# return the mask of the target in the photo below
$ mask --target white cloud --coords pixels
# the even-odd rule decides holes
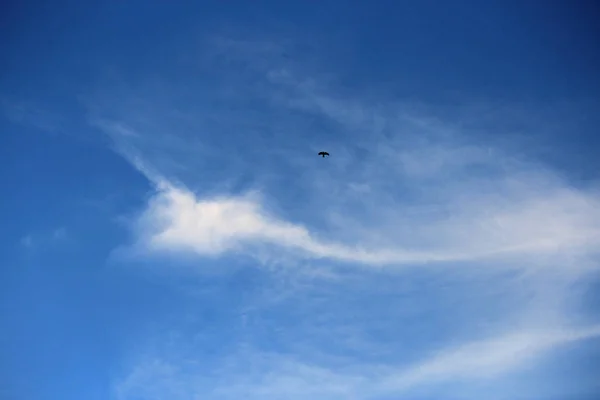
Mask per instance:
[[[402,216],[395,220],[404,226],[395,233],[389,225],[384,226],[388,247],[361,248],[356,245],[324,240],[322,235],[312,233],[304,226],[287,221],[269,213],[264,207],[258,194],[252,193],[238,197],[226,196],[200,199],[187,190],[164,184],[149,204],[137,226],[142,244],[151,250],[183,251],[212,256],[232,251],[252,251],[252,246],[272,245],[313,258],[328,258],[344,261],[372,264],[394,264],[442,261],[466,261],[493,256],[516,254],[560,254],[566,252],[581,252],[600,247],[600,203],[597,198],[563,187],[520,190],[529,185],[540,185],[534,181],[526,182],[513,181],[506,184],[504,192],[487,196],[476,193],[476,188],[470,188],[471,193],[458,193],[451,203],[455,208],[452,215],[433,219],[426,215]],[[421,248],[410,248],[408,244],[417,242],[417,238]]]
[[[246,398],[251,399],[273,398],[329,400],[341,397],[353,399],[373,399],[396,395],[404,395],[420,388],[431,387],[446,381],[468,380],[472,382],[490,383],[535,361],[549,352],[579,341],[597,339],[600,335],[600,325],[587,328],[548,330],[525,330],[462,345],[456,348],[443,349],[428,359],[405,366],[374,364],[348,359],[335,367],[318,361],[302,361],[291,355],[281,355],[245,350],[233,355],[214,368],[220,378],[214,379],[209,377],[205,366],[169,358],[143,361],[125,378],[116,386],[117,400],[142,399],[147,400],[168,397],[174,400],[200,397],[208,399]]]
[[[167,100],[163,99],[154,112],[151,104],[140,106],[148,115],[123,115],[123,121],[111,122],[98,117],[95,124],[113,137],[117,151],[160,187],[136,227],[140,240],[138,250],[194,252],[201,255],[214,256],[231,252],[256,252],[256,248],[270,246],[273,252],[287,251],[295,255],[369,264],[396,264],[447,261],[469,261],[483,258],[528,255],[588,254],[600,248],[600,196],[597,190],[571,187],[553,171],[522,155],[514,155],[497,143],[475,140],[473,135],[461,131],[458,123],[428,116],[405,104],[361,101],[332,95],[314,79],[299,78],[288,69],[278,70],[272,66],[263,72],[267,85],[257,96],[275,103],[268,117],[284,124],[276,129],[290,133],[265,140],[252,130],[255,141],[251,147],[237,135],[221,144],[220,137],[232,134],[229,122],[250,119],[246,114],[221,118],[228,131],[213,131],[206,141],[217,140],[222,149],[203,143],[209,152],[198,152],[195,136],[187,136],[192,114],[183,120],[160,119]],[[173,157],[183,164],[195,165],[202,158],[208,164],[217,162],[213,156],[228,153],[228,163],[218,162],[218,166],[238,166],[230,175],[250,172],[261,177],[278,175],[280,197],[288,182],[305,196],[303,200],[310,212],[290,218],[294,213],[269,212],[274,193],[256,190],[245,195],[216,195],[206,192],[196,195],[182,184],[175,185],[164,177],[174,172],[164,170],[167,149],[174,150]],[[304,135],[294,119],[280,117],[282,108],[285,116],[298,109],[311,112],[340,124],[344,132],[339,139],[330,142],[332,157],[319,164],[310,149],[290,145]],[[219,41],[220,45],[241,46],[252,53],[257,47],[268,54],[272,47],[242,42]],[[279,164],[263,163],[264,155],[274,155]],[[277,202],[278,207],[296,208],[296,204]],[[252,90],[240,86],[240,91],[252,97]],[[244,49],[227,57],[247,56]],[[196,117],[199,130],[205,117]],[[200,173],[207,167],[203,165],[195,168]],[[169,135],[162,132],[169,125]]]
[[[322,257],[367,263],[408,262],[435,260],[438,256],[432,254],[391,251],[386,250],[370,251],[334,243],[329,243],[315,239],[305,227],[282,220],[268,214],[261,205],[256,195],[249,195],[237,198],[233,197],[206,199],[198,199],[191,193],[185,190],[170,187],[164,189],[151,201],[138,226],[145,245],[154,250],[190,250],[203,255],[217,255],[229,251],[242,250],[245,246],[261,244],[276,245],[289,250],[299,250],[311,257]]]
[[[484,341],[465,344],[455,349],[445,350],[427,360],[412,366],[401,372],[385,378],[382,383],[382,387],[392,390],[405,390],[413,386],[460,379],[474,379],[497,378],[506,372],[514,372],[516,368],[521,368],[553,349],[578,341],[597,338],[600,334],[600,325],[587,328],[570,330],[562,329],[554,331],[550,329],[528,331],[526,330],[489,339]]]
[[[571,186],[560,173],[527,157],[526,149],[516,155],[519,143],[508,146],[460,130],[460,122],[429,117],[403,104],[342,99],[318,85],[315,79],[298,79],[289,70],[265,71],[264,83],[235,86],[235,98],[269,102],[267,115],[255,110],[210,109],[211,116],[167,108],[173,91],[161,90],[160,104],[143,103],[139,108],[129,107],[118,113],[119,98],[111,105],[115,118],[98,126],[115,140],[115,148],[156,186],[156,190],[134,225],[135,249],[143,254],[170,253],[215,257],[231,254],[250,254],[261,260],[273,257],[323,259],[374,266],[412,265],[428,262],[446,263],[458,268],[466,265],[486,267],[491,259],[508,270],[527,270],[527,279],[502,282],[502,296],[532,296],[507,313],[497,326],[512,333],[447,349],[412,365],[360,366],[360,359],[350,371],[335,371],[317,360],[261,360],[234,357],[233,362],[243,366],[263,362],[256,372],[224,370],[224,382],[214,394],[235,397],[334,398],[402,391],[440,381],[496,377],[527,364],[560,345],[598,335],[598,328],[570,330],[567,302],[571,299],[571,283],[588,267],[599,268],[593,257],[600,248],[600,197],[596,188]],[[189,398],[191,393],[207,399],[206,390],[215,380],[196,385],[202,372],[187,371],[179,359],[136,370],[120,394],[124,400],[147,380],[158,386],[164,374],[169,398]],[[322,118],[336,126],[310,136],[314,118]],[[186,176],[166,167],[174,159],[190,169]],[[333,155],[325,160],[317,159],[314,150],[325,148]],[[482,337],[475,323],[467,328],[470,337]],[[389,321],[386,329],[397,330],[402,321]],[[523,329],[509,330],[504,327],[527,321]],[[233,190],[236,181],[251,185]],[[498,290],[492,278],[489,291]],[[400,307],[393,302],[379,307]],[[185,185],[166,176],[181,178]],[[261,60],[255,68],[270,64]],[[366,326],[353,326],[358,332]]]

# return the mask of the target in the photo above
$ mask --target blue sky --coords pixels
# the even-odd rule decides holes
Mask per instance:
[[[600,199],[599,160],[600,89],[597,6],[590,1],[492,1],[338,2],[178,2],[109,1],[98,4],[70,1],[31,1],[1,5],[3,31],[0,88],[1,221],[0,398],[10,400],[365,399],[596,399],[600,366]],[[321,159],[315,153],[327,149],[332,157]]]

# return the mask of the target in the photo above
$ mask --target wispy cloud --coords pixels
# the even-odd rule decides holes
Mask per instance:
[[[200,378],[207,369],[192,367],[186,361],[153,355],[137,364],[118,386],[119,399],[160,397],[157,392],[174,399],[195,396],[222,398],[370,398],[403,392],[438,382],[501,377],[561,346],[598,336],[597,321],[579,320],[568,314],[579,306],[571,285],[598,267],[597,257],[600,246],[600,196],[597,186],[572,186],[562,172],[542,163],[513,136],[511,144],[463,127],[465,121],[438,115],[421,105],[391,101],[384,96],[337,93],[334,84],[319,76],[302,76],[300,64],[277,66],[263,60],[274,48],[228,42],[223,57],[247,57],[259,50],[262,59],[248,61],[253,73],[241,77],[225,62],[220,72],[237,84],[234,91],[206,82],[212,101],[190,95],[188,89],[159,84],[160,95],[137,96],[132,100],[115,93],[105,114],[101,98],[93,109],[93,123],[113,139],[115,149],[150,180],[156,190],[132,225],[135,253],[146,256],[157,254],[194,255],[215,260],[228,254],[253,255],[259,262],[272,259],[316,263],[324,269],[343,263],[374,267],[382,274],[401,272],[406,282],[427,263],[440,267],[426,269],[433,274],[452,274],[462,283],[453,290],[474,293],[468,302],[483,302],[470,319],[461,315],[461,308],[474,307],[463,300],[451,308],[452,317],[465,318],[466,330],[446,336],[444,346],[421,347],[423,361],[399,358],[384,364],[351,359],[347,369],[335,368],[316,355],[311,361],[297,348],[270,358],[271,351],[230,354],[241,369],[223,368],[221,381]],[[372,327],[354,316],[368,309],[357,301],[357,309],[338,309],[327,314],[315,307],[322,329],[364,332]],[[301,291],[290,296],[296,301],[282,315],[308,307],[313,297]],[[475,322],[476,314],[490,313],[497,306],[498,321],[484,328]],[[403,321],[391,317],[378,328],[387,335],[402,329]],[[372,307],[401,308],[407,306],[391,294]],[[355,349],[371,348],[379,339],[364,334]],[[494,119],[487,114],[477,129],[494,129]],[[474,274],[484,274],[480,288],[466,284]],[[324,355],[330,354],[327,346],[318,341],[310,344]],[[179,95],[194,99],[189,109],[176,100]],[[316,152],[325,148],[332,154],[327,160],[316,158]],[[482,286],[499,293],[493,300],[484,297]],[[282,299],[267,290],[276,300],[255,307],[265,310]],[[426,315],[419,303],[412,311]],[[341,329],[336,316],[347,317]],[[289,334],[280,340],[296,340],[297,336]],[[431,294],[445,290],[443,282]],[[444,329],[432,324],[428,330]],[[212,268],[204,262],[197,268]],[[374,273],[363,268],[361,274]]]
[[[332,399],[340,397],[355,399],[373,399],[408,394],[418,388],[449,381],[466,380],[488,383],[514,369],[523,369],[548,353],[577,341],[595,339],[600,335],[600,325],[591,328],[549,331],[521,331],[470,343],[454,348],[440,349],[429,358],[404,366],[365,363],[358,360],[345,360],[343,365],[323,365],[300,361],[288,356],[244,350],[214,368],[221,378],[208,380],[209,373],[193,362],[173,364],[168,358],[149,360],[140,364],[116,389],[117,398],[125,400],[139,396],[145,399],[161,398],[168,395],[175,400],[199,396],[209,399],[230,399],[243,397],[250,399],[273,398],[301,399],[309,397],[316,399]]]
[[[311,79],[309,84],[286,73],[284,79],[274,79],[272,71],[267,71],[265,81],[272,82],[271,93],[286,94],[286,101],[267,96],[268,102],[277,101],[270,118],[278,120],[279,111],[312,110],[316,116],[339,123],[345,131],[338,140],[328,139],[326,144],[332,148],[332,158],[323,163],[313,158],[316,146],[299,150],[290,148],[292,139],[273,137],[271,142],[257,140],[249,150],[244,143],[225,143],[221,151],[205,143],[212,154],[192,145],[186,153],[186,140],[194,141],[181,122],[174,121],[166,140],[169,145],[155,162],[141,161],[155,153],[162,134],[150,127],[147,133],[134,129],[136,119],[95,124],[114,138],[119,151],[160,188],[136,228],[148,250],[175,249],[213,255],[231,251],[247,251],[254,245],[267,244],[312,257],[373,264],[397,264],[418,262],[467,260],[516,254],[586,253],[600,247],[600,199],[597,188],[573,188],[555,171],[523,155],[513,155],[497,143],[475,140],[450,122],[420,114],[395,105],[385,106],[350,99],[345,101],[326,93]],[[279,171],[282,182],[293,179],[295,189],[309,205],[321,204],[311,209],[311,223],[322,220],[320,231],[271,211],[264,196],[282,193],[260,194],[252,187],[243,194],[197,194],[180,183],[174,185],[156,171],[173,164],[173,157],[167,161],[171,144],[177,149],[177,164],[189,161],[194,165],[198,156],[207,162],[200,171],[218,157],[239,166],[233,173],[252,171],[259,186],[270,185],[264,179]],[[296,132],[291,117],[281,128]],[[232,132],[222,132],[236,141],[240,136]],[[146,125],[158,116],[144,115]],[[264,156],[276,158],[271,163],[260,161]],[[369,140],[363,139],[361,132],[368,132]],[[157,118],[156,127],[167,123]],[[244,111],[237,120],[249,118]],[[314,143],[316,136],[311,134],[307,140]],[[170,167],[171,177],[178,172]]]
[[[502,336],[463,345],[455,349],[445,350],[431,358],[408,368],[383,380],[382,386],[394,390],[408,389],[413,386],[435,382],[442,380],[495,378],[509,371],[520,368],[534,361],[547,352],[580,340],[595,339],[600,335],[600,325],[589,328],[570,330],[560,330],[520,331]]]
[[[584,251],[597,248],[600,235],[600,202],[596,199],[568,189],[554,188],[531,194],[517,194],[518,199],[492,198],[487,202],[481,198],[466,198],[452,216],[435,219],[421,215],[397,218],[414,237],[407,242],[428,243],[427,249],[412,249],[405,244],[402,232],[394,239],[393,232],[388,232],[388,241],[394,240],[388,248],[361,249],[358,245],[338,243],[321,239],[302,225],[289,222],[270,214],[261,203],[259,195],[251,193],[240,197],[220,197],[200,199],[187,190],[164,185],[145,211],[136,228],[141,238],[143,247],[152,250],[171,250],[190,251],[203,255],[216,255],[231,251],[242,251],[253,245],[276,245],[284,249],[301,252],[309,257],[326,258],[370,264],[397,264],[436,261],[465,261],[497,255],[516,253],[538,253],[547,254]],[[537,183],[517,182],[512,185],[523,188]],[[454,199],[456,208],[460,200]]]
[[[53,239],[58,240],[65,239],[67,236],[67,230],[63,227],[59,228],[58,228],[53,231],[52,234]]]
[[[20,243],[23,247],[30,248],[37,248],[41,246],[47,246],[47,245],[60,243],[68,238],[68,233],[67,229],[63,227],[59,227],[52,230],[39,232],[35,232],[29,233],[25,235],[20,239]]]
[[[22,237],[20,241],[21,245],[28,248],[32,246],[33,244],[33,240],[31,235],[27,235],[23,237]]]
[[[46,132],[50,132],[55,133],[63,130],[64,121],[57,114],[49,111],[31,102],[27,102],[10,99],[3,96],[0,100],[0,109],[5,116],[11,121],[18,124],[23,124],[32,126]]]

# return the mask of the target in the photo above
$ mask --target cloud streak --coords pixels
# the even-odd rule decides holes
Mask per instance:
[[[63,227],[59,227],[51,231],[39,232],[34,233],[30,233],[22,237],[19,243],[24,247],[31,249],[38,248],[41,246],[55,245],[68,239],[69,237],[67,229]]]
[[[455,122],[429,116],[411,105],[359,100],[348,96],[343,100],[317,78],[298,78],[298,64],[279,68],[250,63],[260,84],[239,84],[238,94],[267,104],[267,111],[237,111],[234,119],[223,111],[209,110],[222,125],[207,125],[207,116],[194,116],[179,108],[160,113],[174,89],[161,88],[167,93],[159,104],[144,104],[135,99],[143,115],[125,106],[121,119],[94,118],[94,124],[112,137],[118,152],[157,185],[158,190],[136,226],[137,250],[191,252],[212,257],[230,252],[252,252],[252,248],[270,246],[274,252],[288,251],[290,255],[375,265],[465,261],[522,255],[587,254],[600,247],[600,198],[597,188],[573,188],[553,170],[521,154],[509,154],[510,148],[489,140],[478,139]],[[333,139],[323,131],[305,137],[311,148],[300,148],[302,122],[316,118],[338,124],[341,137]],[[280,47],[221,39],[216,45],[236,46],[223,57],[240,61],[257,49],[268,55]],[[233,195],[224,182],[242,171],[251,171],[255,186]],[[274,131],[253,135],[255,142],[250,144],[237,129],[253,131],[253,124],[262,116],[275,123]],[[193,168],[184,180],[203,179],[203,187],[220,181],[221,188],[199,191],[171,178]],[[295,201],[280,189],[293,180],[293,189],[305,206],[303,213],[281,209]],[[327,145],[333,156],[322,164],[313,155]],[[212,133],[202,137],[201,145],[190,130],[192,126]],[[110,107],[113,116],[118,114],[114,100]],[[222,143],[218,136],[227,136],[232,139]],[[213,163],[212,176],[204,172]]]
[[[420,384],[446,380],[484,378],[496,378],[500,375],[524,366],[547,352],[578,341],[596,339],[600,334],[600,325],[581,329],[568,329],[532,331],[525,330],[486,340],[463,345],[455,349],[444,350],[430,359],[410,367],[404,371],[383,380],[382,386],[391,390],[403,390]]]
[[[341,263],[362,265],[383,274],[403,270],[402,281],[409,282],[425,263],[438,266],[434,274],[452,273],[459,282],[474,274],[483,274],[481,286],[458,285],[454,290],[474,293],[467,301],[482,302],[479,312],[488,315],[495,306],[482,292],[499,291],[500,319],[483,330],[472,314],[465,330],[443,339],[458,345],[434,346],[442,350],[424,352],[422,361],[399,359],[384,365],[348,358],[348,368],[335,369],[325,359],[330,350],[317,340],[312,360],[296,348],[285,355],[258,349],[247,354],[231,351],[232,363],[243,367],[222,366],[222,382],[199,378],[204,372],[180,360],[153,354],[150,361],[140,361],[129,376],[119,383],[118,399],[158,397],[155,392],[174,399],[194,396],[221,398],[374,398],[407,392],[427,385],[473,379],[495,380],[567,344],[599,336],[596,320],[575,329],[570,312],[579,304],[571,285],[598,268],[597,256],[600,245],[600,195],[597,187],[574,186],[557,170],[541,163],[515,139],[511,144],[493,139],[504,132],[484,135],[463,127],[463,121],[426,112],[424,106],[336,93],[334,85],[318,77],[301,77],[299,64],[276,68],[263,61],[248,62],[257,81],[246,83],[224,64],[222,72],[236,83],[235,91],[215,89],[211,107],[201,95],[194,108],[182,107],[176,97],[188,90],[161,84],[160,101],[114,97],[105,116],[101,104],[94,107],[94,125],[112,138],[116,150],[155,185],[151,197],[132,225],[134,244],[131,249],[136,255],[193,255],[214,260],[230,255],[253,256],[260,262],[312,263],[321,269],[333,269]],[[278,296],[283,289],[265,290],[273,299],[255,307],[264,311],[287,296],[295,300],[282,314],[300,313],[305,319],[319,318],[320,329],[336,332],[339,314],[347,318],[347,330],[363,332],[373,328],[367,322],[353,320],[360,311],[345,309],[330,311],[334,317],[317,307],[314,315],[303,316],[312,293],[302,291]],[[407,305],[390,294],[377,306],[403,308]],[[381,331],[402,331],[404,320],[395,321],[392,315]],[[449,312],[457,319],[468,305],[458,302]],[[332,156],[324,161],[316,157],[316,152],[326,148]],[[414,312],[428,318],[422,304],[413,304]],[[370,349],[378,341],[371,337],[361,344]],[[202,264],[197,268],[223,268],[223,264]],[[258,46],[263,56],[273,50],[268,46]],[[438,281],[432,297],[446,288]],[[245,310],[239,320],[253,319]],[[241,51],[246,58],[256,46]],[[298,339],[289,333],[282,341]],[[428,329],[444,329],[443,323]],[[341,277],[339,286],[348,285]]]
[[[572,251],[576,252],[597,248],[599,235],[600,209],[598,200],[573,191],[562,189],[547,193],[543,192],[520,199],[518,203],[508,205],[506,200],[493,204],[480,204],[481,199],[471,200],[471,204],[463,204],[463,214],[444,220],[428,220],[416,218],[409,220],[411,231],[421,235],[420,241],[431,245],[424,251],[404,249],[401,235],[390,249],[370,249],[318,239],[304,226],[290,222],[269,214],[261,203],[259,194],[252,193],[239,197],[220,197],[200,199],[187,190],[164,184],[143,214],[137,226],[142,245],[151,250],[191,251],[201,255],[215,256],[231,251],[242,251],[254,245],[272,245],[313,258],[324,258],[368,264],[399,264],[444,261],[468,261],[498,255],[517,253],[548,254]],[[525,182],[516,184],[525,187]]]
[[[210,399],[224,399],[244,397],[249,399],[272,398],[302,399],[309,396],[318,400],[332,399],[341,396],[354,399],[376,399],[410,393],[421,387],[448,381],[467,380],[490,384],[493,379],[532,363],[551,351],[557,350],[578,341],[597,339],[600,334],[600,325],[589,328],[549,330],[543,331],[530,330],[520,331],[462,345],[455,348],[442,349],[427,359],[405,366],[367,364],[354,360],[342,367],[327,366],[303,362],[286,356],[245,350],[233,357],[235,363],[231,364],[226,361],[216,368],[222,376],[219,383],[205,378],[206,371],[198,370],[192,363],[185,367],[173,365],[168,358],[141,363],[117,388],[117,399],[126,400],[145,392],[144,399],[160,398],[167,394],[175,400],[199,396]]]

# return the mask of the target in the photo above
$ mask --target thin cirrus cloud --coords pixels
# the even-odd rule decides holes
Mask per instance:
[[[68,232],[64,227],[60,227],[50,231],[43,232],[29,233],[21,238],[20,243],[23,247],[30,248],[36,248],[40,246],[44,246],[56,244],[65,240],[68,238]]]
[[[524,365],[535,360],[549,350],[575,342],[600,337],[600,325],[592,327],[568,330],[520,331],[482,341],[467,344],[454,349],[448,349],[433,357],[383,380],[382,386],[391,389],[406,389],[424,382],[431,382],[440,380],[467,379],[475,377],[484,378],[493,377]]]
[[[205,398],[233,399],[242,396],[253,400],[267,397],[301,399],[307,396],[318,399],[329,399],[338,396],[357,399],[382,398],[386,396],[410,393],[416,388],[450,381],[477,380],[484,382],[515,370],[520,370],[544,356],[548,351],[578,341],[600,337],[600,325],[591,328],[548,331],[519,331],[451,348],[442,349],[430,357],[405,366],[375,365],[354,360],[345,362],[343,369],[316,363],[304,363],[286,356],[252,351],[243,351],[236,355],[234,365],[226,362],[218,368],[222,378],[216,382],[206,378],[207,372],[193,364],[182,364],[169,358],[148,360],[138,365],[127,378],[121,381],[116,389],[117,399],[127,399],[137,396],[150,399],[168,395],[175,400],[201,395]]]
[[[236,96],[265,103],[256,109],[210,108],[210,117],[191,109],[170,106],[170,100],[177,98],[178,88],[157,84],[162,96],[148,96],[157,102],[136,98],[136,109],[118,94],[111,98],[110,119],[96,103],[94,124],[113,139],[116,150],[155,185],[153,195],[133,223],[133,253],[149,256],[165,253],[216,259],[229,254],[254,255],[259,262],[270,257],[286,261],[320,259],[319,268],[327,268],[327,261],[368,266],[417,268],[425,263],[458,267],[465,265],[489,266],[491,261],[507,270],[534,270],[519,287],[509,287],[500,302],[513,297],[526,300],[493,324],[502,333],[480,332],[475,325],[460,344],[440,346],[416,360],[400,360],[384,365],[374,365],[359,358],[349,359],[347,371],[339,371],[317,356],[308,361],[300,350],[273,357],[259,349],[243,355],[232,349],[230,362],[213,366],[223,373],[217,381],[202,377],[206,367],[154,351],[144,357],[116,385],[119,399],[144,398],[189,398],[192,394],[208,398],[262,398],[269,397],[329,399],[339,397],[364,399],[403,393],[435,383],[500,377],[567,344],[599,336],[596,324],[573,325],[571,283],[599,265],[594,261],[600,244],[600,197],[596,188],[571,185],[565,176],[525,154],[512,152],[518,144],[486,140],[460,128],[450,119],[430,117],[408,105],[339,97],[331,87],[318,85],[319,78],[300,79],[286,69],[265,70],[260,85],[237,83]],[[297,300],[288,312],[313,304],[301,289],[298,294],[285,294]],[[305,121],[316,119],[331,124],[335,137]],[[320,328],[333,331],[339,328],[333,318],[322,318]],[[332,155],[326,160],[318,159],[315,153],[325,147]],[[328,349],[317,341],[307,344],[327,355]],[[404,307],[394,296],[384,306]],[[368,330],[354,320],[347,329]],[[197,268],[219,268],[223,265],[204,263]],[[238,176],[251,183],[240,188]],[[476,295],[485,290],[469,287]],[[396,329],[393,320],[386,329]],[[497,281],[488,291],[502,285]],[[374,345],[371,337],[364,346]]]
[[[351,139],[360,142],[359,136],[332,143],[331,169],[323,172],[317,159],[309,161],[312,151],[300,155],[290,151],[287,163],[303,169],[303,179],[295,182],[296,186],[310,197],[311,204],[327,204],[327,214],[314,209],[313,216],[330,222],[330,231],[348,239],[344,241],[327,235],[328,231],[318,232],[296,220],[287,219],[269,210],[264,201],[265,195],[252,190],[242,194],[197,195],[182,184],[177,185],[149,170],[156,170],[152,160],[141,167],[139,142],[154,154],[161,135],[152,131],[144,133],[131,127],[134,121],[95,124],[114,138],[121,153],[156,184],[157,192],[136,225],[136,233],[139,237],[137,249],[152,251],[180,251],[213,256],[229,252],[252,252],[253,247],[264,245],[309,258],[324,258],[364,264],[402,264],[427,262],[464,261],[514,254],[586,253],[598,247],[600,235],[600,198],[595,190],[569,187],[565,180],[549,169],[522,158],[512,157],[501,147],[468,143],[466,138],[438,121],[408,114],[404,109],[383,112],[364,103],[359,109],[356,101],[346,104],[315,89],[310,91],[301,83],[293,85],[289,77],[282,83],[275,81],[275,90],[283,88],[290,97],[301,98],[301,109],[313,109],[322,117],[337,122],[350,129],[373,130],[369,158],[352,151],[346,143]],[[274,145],[258,141],[249,156],[242,155],[234,143],[221,151],[243,168],[250,168],[254,162],[259,174],[269,175],[280,169],[283,177],[291,179],[281,167],[262,164],[251,158],[261,153],[268,155],[289,145],[279,139]],[[180,152],[188,134],[183,126],[179,136],[174,125],[167,140]],[[286,113],[297,108],[298,102],[282,102]],[[376,133],[384,125],[391,133],[384,135]],[[189,160],[195,150],[191,149],[181,159]],[[159,164],[165,164],[168,154],[160,156]],[[390,182],[397,182],[402,189],[390,188]],[[155,117],[157,127],[166,123]],[[145,115],[146,122],[154,117]]]
[[[150,202],[137,226],[143,245],[152,251],[171,250],[194,252],[200,255],[217,255],[232,251],[242,251],[254,245],[265,244],[300,252],[310,258],[323,258],[367,264],[398,264],[440,261],[465,261],[497,255],[515,253],[551,253],[565,251],[583,251],[598,245],[598,201],[569,190],[557,190],[553,193],[542,193],[522,199],[519,204],[508,207],[495,204],[473,205],[474,211],[448,221],[431,221],[414,218],[408,221],[417,233],[427,225],[427,230],[421,233],[425,242],[432,244],[424,251],[400,250],[403,246],[402,236],[398,238],[395,246],[388,249],[360,249],[354,246],[317,239],[305,226],[286,221],[269,214],[262,205],[258,196],[250,194],[245,196],[199,199],[188,190],[165,185]]]

